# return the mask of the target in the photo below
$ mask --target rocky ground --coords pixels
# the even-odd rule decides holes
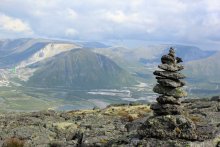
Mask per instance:
[[[149,105],[141,104],[119,105],[111,105],[104,109],[85,110],[65,112],[56,112],[52,110],[26,113],[8,113],[0,114],[0,146],[11,147],[58,147],[90,146],[135,146],[158,147],[191,147],[216,147],[220,146],[220,97],[214,97],[211,99],[187,99],[182,102],[185,110],[186,108],[189,113],[184,113],[197,125],[197,132],[199,132],[199,138],[196,140],[190,140],[178,139],[178,140],[155,138],[143,138],[138,135],[137,130],[145,121],[147,119],[153,115],[152,111],[150,109]],[[158,125],[158,131],[160,131],[160,127]],[[175,130],[177,132],[182,130]],[[166,117],[170,118],[169,115]]]

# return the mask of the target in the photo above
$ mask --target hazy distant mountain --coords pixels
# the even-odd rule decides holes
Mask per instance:
[[[135,48],[113,47],[105,49],[101,48],[92,50],[94,51],[101,54],[105,55],[111,58],[111,59],[115,59],[117,60],[119,58],[129,61],[138,62],[144,64],[151,64],[153,63],[158,64],[160,61],[161,56],[164,54],[166,54],[171,46],[175,48],[177,55],[178,56],[182,57],[185,63],[186,62],[201,59],[211,56],[217,52],[215,51],[206,51],[202,50],[197,47],[193,46],[181,45],[173,45],[166,44],[162,45],[147,45],[143,47],[139,48]]]
[[[168,51],[170,46],[174,47],[178,56],[182,57],[186,66],[185,71],[190,83],[195,85],[194,81],[198,83],[207,83],[220,81],[220,78],[217,76],[219,72],[218,59],[220,55],[215,52],[217,51],[205,51],[193,46],[164,44],[162,45],[148,45],[146,44],[142,45],[138,48],[129,48],[111,45],[110,46],[97,42],[76,42],[42,39],[24,39],[0,40],[0,69],[16,69],[16,74],[9,75],[12,70],[4,71],[5,75],[7,75],[7,79],[2,81],[6,82],[17,75],[18,78],[25,81],[29,80],[27,85],[36,86],[44,86],[49,87],[54,86],[78,88],[102,88],[126,85],[134,82],[134,78],[138,77],[140,82],[146,82],[151,83],[155,81],[152,74],[160,60],[161,56]],[[82,50],[76,49],[77,48],[86,48]],[[133,75],[132,77],[129,73]]]
[[[71,51],[65,52],[39,63],[31,65],[32,68],[39,68],[34,74],[28,81],[28,85],[34,86],[47,87],[68,87],[77,89],[104,88],[111,88],[124,86],[128,86],[135,83],[134,78],[128,73],[111,60],[103,55],[97,54],[85,49],[76,49]]]
[[[63,51],[65,51],[69,49],[75,48],[77,46],[73,43],[69,44],[71,43],[61,41],[57,41],[42,39],[31,39],[23,38],[25,39],[5,40],[0,40],[0,68],[6,67],[17,66],[21,62],[23,61],[22,65],[23,64],[28,64],[23,62],[26,60],[33,60],[30,58],[35,58],[36,60],[36,56],[39,56],[39,58],[42,58],[46,56],[50,56],[49,54],[51,53],[55,55],[56,53],[53,52],[57,52],[59,53]],[[58,43],[59,48],[56,48],[56,47]],[[48,53],[45,55],[44,51]]]
[[[220,59],[220,52],[217,52],[217,53],[207,58],[202,59],[194,61],[189,62],[186,64],[186,68],[185,71],[187,72],[191,79],[193,79],[199,81],[207,81],[215,83],[220,83]]]
[[[187,77],[187,88],[189,94],[202,95],[215,95],[220,94],[220,79],[219,75],[220,71],[220,61],[219,63],[220,53],[213,51],[205,51],[196,47],[180,45],[158,44],[153,45],[143,44],[138,47],[122,47],[114,43],[109,46],[98,42],[68,41],[44,39],[30,39],[12,39],[0,40],[0,101],[2,109],[29,110],[47,107],[51,107],[52,105],[63,104],[63,109],[78,108],[87,107],[92,108],[96,102],[105,104],[126,102],[129,101],[150,101],[154,99],[154,93],[152,93],[152,89],[156,81],[152,73],[156,69],[162,55],[167,52],[170,46],[176,48],[177,55],[183,58],[186,69],[184,71]],[[68,105],[73,103],[73,107]]]
[[[88,42],[78,42],[76,43],[80,45],[84,48],[88,48],[90,49],[99,48],[106,48],[110,47],[110,46],[103,43],[97,42],[93,41],[95,42],[90,42],[92,41]]]
[[[38,49],[38,51],[34,53],[26,59],[19,63],[18,67],[24,67],[28,65],[30,65],[37,62],[42,61],[49,58],[54,56],[63,52],[69,51],[79,47],[79,46],[76,45],[72,43],[67,43],[51,42],[53,43],[48,43],[42,48]]]
[[[138,61],[142,58],[149,59],[154,59],[163,52],[163,50],[168,46],[166,45],[151,45],[141,48],[133,48],[117,47],[114,46],[110,48],[105,48],[93,49],[93,51],[94,51],[101,54],[108,56],[108,57],[116,59],[119,58],[126,60],[134,61]]]
[[[205,58],[211,56],[217,52],[215,51],[208,51],[202,50],[199,48],[194,46],[180,45],[167,45],[169,46],[165,47],[163,51],[156,56],[157,57],[152,59],[144,58],[140,58],[140,60],[139,61],[146,64],[149,63],[153,63],[157,62],[156,63],[160,62],[160,59],[162,55],[166,54],[169,50],[170,47],[172,46],[174,49],[175,47],[176,55],[182,58],[184,62],[192,61]]]
[[[215,54],[216,52],[217,51],[212,51],[202,50],[199,48],[195,46],[179,45],[174,45],[171,47],[174,47],[176,51],[177,56],[181,57],[184,61],[185,62],[201,59],[206,58]],[[168,47],[165,51],[167,53],[169,49]]]

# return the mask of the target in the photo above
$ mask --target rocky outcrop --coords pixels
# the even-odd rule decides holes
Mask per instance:
[[[110,106],[104,109],[85,110],[65,112],[58,112],[51,110],[37,112],[23,113],[8,113],[0,114],[0,147],[4,145],[5,146],[11,142],[23,142],[25,147],[66,147],[87,146],[91,147],[96,146],[106,146],[112,143],[114,139],[123,138],[128,134],[128,130],[133,130],[125,125],[136,120],[144,118],[148,116],[151,111],[149,105],[137,105],[133,104],[129,105]],[[149,113],[145,113],[148,111]]]
[[[188,147],[214,147],[219,144],[220,130],[220,119],[219,102],[207,99],[190,99],[182,101],[183,111],[187,110],[188,112],[187,118],[181,115],[163,115],[155,117],[152,117],[152,112],[149,108],[149,105],[140,104],[124,105],[111,105],[104,109],[84,110],[65,112],[56,112],[52,110],[36,112],[22,113],[8,113],[0,114],[0,146],[12,143],[22,144],[26,147],[56,147],[99,146],[114,146],[131,147],[136,146],[157,147],[183,147],[181,146]],[[137,133],[138,128],[143,128],[138,131],[142,131],[145,137],[141,136]],[[150,128],[148,131],[145,131],[146,126]],[[193,132],[194,128],[197,132]],[[146,137],[147,136],[155,136],[153,137]]]
[[[197,139],[197,135],[195,132],[196,127],[194,123],[189,119],[181,115],[161,115],[163,116],[153,117],[149,118],[144,125],[141,126],[139,132],[143,136],[151,138],[152,137],[158,138],[175,139],[177,138],[191,140],[195,140]],[[145,128],[149,128],[148,131],[145,131]]]

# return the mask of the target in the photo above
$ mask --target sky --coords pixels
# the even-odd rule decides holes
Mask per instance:
[[[0,38],[21,38],[25,37],[44,38],[55,38],[73,40],[103,41],[114,40],[137,40],[156,43],[174,43],[196,45],[206,50],[220,50],[220,0],[0,0]]]

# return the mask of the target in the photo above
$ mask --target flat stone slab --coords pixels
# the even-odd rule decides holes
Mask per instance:
[[[172,96],[176,98],[186,97],[187,96],[187,92],[186,92],[182,89],[178,87],[179,88],[175,88],[165,87],[161,85],[157,84],[153,89],[153,91],[159,94],[167,95],[168,96]]]
[[[181,73],[177,72],[163,71],[157,71],[153,72],[154,75],[164,77],[170,79],[183,79],[186,77]]]
[[[178,115],[182,114],[182,107],[181,109],[180,105],[168,104],[152,104],[151,107],[152,110],[154,110],[154,113],[157,115]]]
[[[158,68],[168,71],[173,71],[171,72],[179,71],[184,69],[184,66],[182,65],[173,65],[165,64],[162,64],[158,65]]]
[[[172,97],[174,96],[169,96],[161,95],[163,96],[159,96],[157,99],[157,102],[161,104],[173,104],[180,105],[181,103],[179,99],[177,98]]]
[[[171,87],[175,88],[184,86],[185,84],[185,82],[178,80],[164,79],[158,79],[157,82],[163,86]]]

